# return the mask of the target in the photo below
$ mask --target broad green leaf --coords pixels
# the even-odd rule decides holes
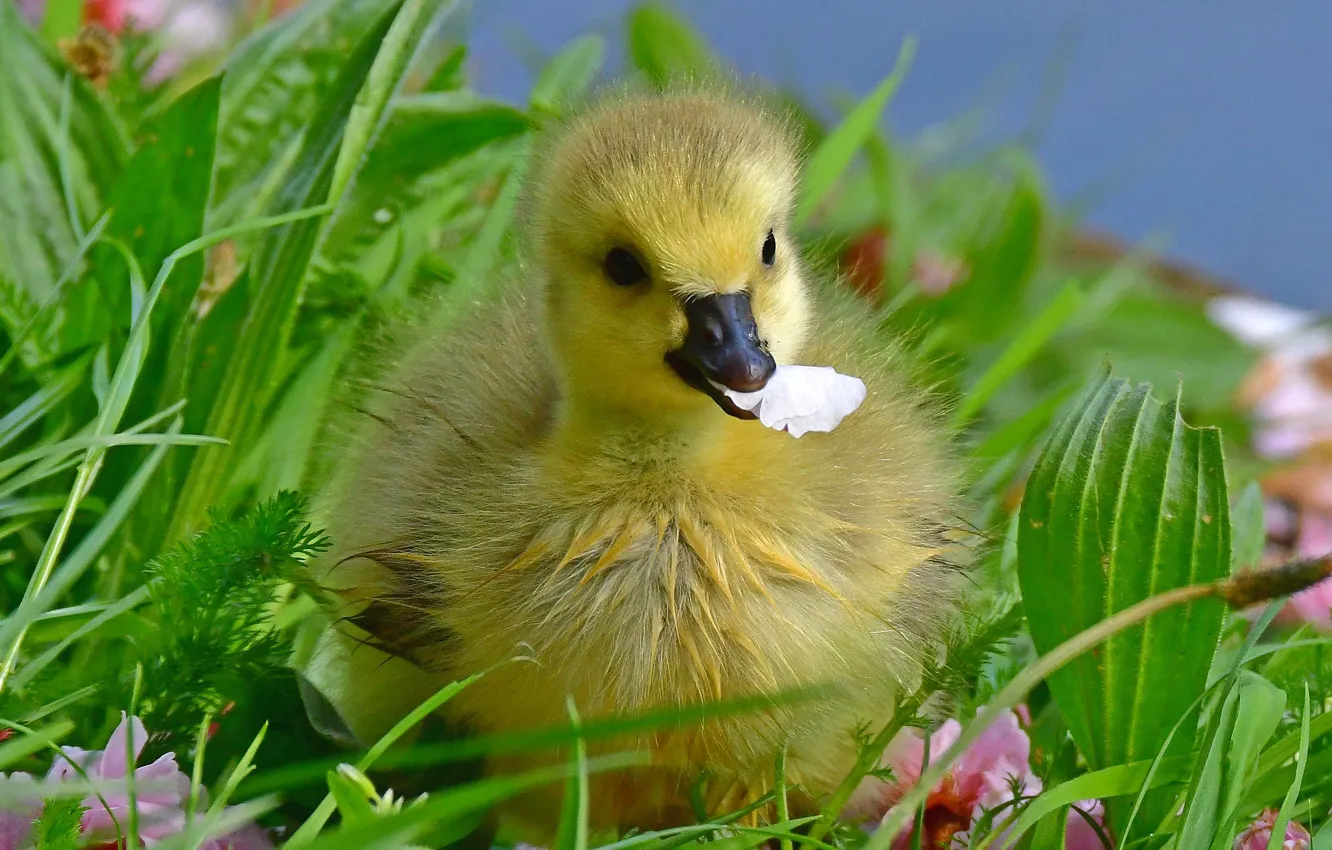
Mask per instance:
[[[559,115],[581,98],[590,86],[601,69],[605,50],[605,41],[601,36],[589,35],[575,40],[563,49],[544,66],[534,85],[530,97],[530,103],[534,110]]]
[[[403,97],[395,102],[389,121],[366,162],[361,180],[381,184],[395,177],[399,181],[438,169],[487,145],[520,135],[532,126],[531,119],[520,111],[502,103],[485,100],[466,92],[438,92]]]
[[[1285,706],[1285,694],[1260,676],[1247,670],[1241,671],[1223,703],[1214,736],[1206,744],[1206,754],[1196,786],[1187,806],[1176,844],[1177,848],[1211,848],[1217,850],[1229,848],[1237,831],[1239,819],[1248,813],[1239,811],[1244,792],[1262,746],[1278,726]]]
[[[147,129],[138,148],[107,201],[113,211],[107,233],[129,247],[146,277],[155,279],[167,257],[177,249],[201,237],[212,183],[221,79],[213,76],[184,93]],[[178,355],[168,341],[189,323],[188,311],[203,278],[204,256],[195,253],[177,262],[153,312],[151,340],[142,370],[155,378],[135,394],[127,413],[135,419],[187,397],[189,389],[173,361]],[[128,290],[125,263],[111,247],[103,246],[92,252],[90,273],[113,312],[102,320],[116,323]],[[111,457],[108,467],[108,486],[120,486],[144,455],[126,452]]]
[[[692,27],[663,3],[654,1],[642,4],[629,14],[627,22],[627,39],[630,62],[655,85],[662,88],[672,82],[708,76],[720,66],[713,51]]]
[[[872,137],[886,107],[907,73],[914,58],[916,43],[915,38],[908,38],[903,43],[892,71],[822,142],[811,156],[804,170],[801,196],[794,212],[794,222],[797,227],[803,226],[836,184],[857,154]]]
[[[531,118],[511,106],[481,99],[467,92],[438,92],[400,97],[394,103],[393,112],[365,162],[350,196],[328,237],[328,254],[339,257],[351,252],[356,237],[367,228],[375,213],[392,207],[399,197],[411,190],[418,180],[435,173],[482,149],[520,136],[532,126]]]
[[[154,279],[166,257],[174,250],[202,235],[212,178],[221,78],[208,78],[183,94],[155,121],[143,130],[140,144],[108,196],[107,205],[113,212],[105,233],[130,247],[146,279]],[[154,313],[154,326],[173,329],[192,299],[202,275],[203,258],[195,255],[178,263]],[[110,305],[113,322],[127,316],[128,277],[124,261],[111,246],[100,246],[92,252],[90,273],[102,290],[105,305]],[[159,372],[166,349],[164,345],[151,371]],[[155,405],[159,400],[156,393],[144,401]]]
[[[1209,320],[1196,303],[1139,287],[1119,300],[1103,316],[1077,334],[1051,344],[1062,360],[1061,368],[1077,373],[1093,369],[1108,357],[1119,371],[1159,386],[1170,386],[1182,379],[1189,391],[1190,408],[1206,410],[1223,409],[1232,403],[1236,387],[1257,361],[1256,351],[1241,344]]]
[[[169,540],[179,539],[193,528],[226,491],[230,469],[235,463],[234,451],[244,452],[254,436],[260,413],[272,399],[277,367],[282,361],[321,228],[319,220],[307,219],[265,231],[250,263],[251,296],[249,310],[208,419],[207,432],[233,442],[233,451],[204,451],[195,455],[175,509]],[[326,203],[350,113],[398,10],[396,3],[368,30],[347,61],[304,134],[301,151],[269,212],[275,215]]]
[[[1161,591],[1227,576],[1230,564],[1230,524],[1219,432],[1189,427],[1178,415],[1178,398],[1162,406],[1144,384],[1134,388],[1104,372],[1047,441],[1026,485],[1019,530],[1018,573],[1031,636],[1038,652],[1045,652],[1107,617]],[[1050,678],[1049,686],[1076,742],[1093,770],[1155,757],[1174,726],[1203,688],[1221,631],[1222,605],[1207,601],[1168,611],[1109,640],[1103,647],[1074,661]],[[1174,738],[1168,755],[1188,754],[1193,736],[1188,723]]]
[[[950,290],[940,301],[942,308],[954,310],[959,318],[959,328],[972,340],[993,339],[1024,323],[1023,311],[1031,284],[1041,266],[1047,216],[1045,195],[1036,167],[1019,165],[1011,174],[1012,188],[1000,195],[1000,202],[991,222],[983,230],[983,235],[966,259],[971,272],[965,283]]]

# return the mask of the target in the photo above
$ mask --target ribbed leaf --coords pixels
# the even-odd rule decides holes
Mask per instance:
[[[1178,398],[1161,405],[1146,385],[1134,386],[1104,373],[1047,442],[1028,481],[1021,509],[1018,554],[1019,577],[1032,638],[1038,651],[1045,652],[1115,612],[1165,590],[1228,575],[1230,565],[1230,526],[1220,434],[1215,430],[1190,428],[1178,415]],[[1219,638],[1223,614],[1220,603],[1204,602],[1160,614],[1108,641],[1104,647],[1071,663],[1048,681],[1075,741],[1094,770],[1154,758],[1173,727],[1202,690]],[[1192,742],[1192,725],[1186,722],[1169,747],[1169,755],[1187,755]]]

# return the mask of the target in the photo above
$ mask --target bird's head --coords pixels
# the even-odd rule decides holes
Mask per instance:
[[[637,417],[701,416],[750,418],[722,395],[722,388],[751,392],[764,386],[778,363],[792,362],[802,345],[808,321],[808,299],[789,225],[799,165],[786,121],[755,103],[715,93],[624,98],[592,109],[559,134],[540,160],[531,197],[534,257],[546,281],[549,330],[566,394],[574,403]]]

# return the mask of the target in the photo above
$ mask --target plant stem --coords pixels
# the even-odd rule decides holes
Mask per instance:
[[[888,744],[915,714],[924,699],[918,692],[898,705],[893,717],[885,724],[868,745],[862,748],[854,766],[823,807],[823,816],[809,832],[810,841],[819,841],[826,835],[845,807],[866,773],[875,768],[884,750]]]

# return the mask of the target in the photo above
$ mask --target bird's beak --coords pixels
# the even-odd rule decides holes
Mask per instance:
[[[687,333],[681,347],[668,353],[666,357],[668,363],[686,383],[710,396],[725,412],[737,418],[752,419],[754,415],[737,407],[723,394],[726,389],[738,392],[754,392],[763,388],[775,372],[776,364],[760,337],[751,309],[749,294],[744,292],[693,299],[686,304]]]

